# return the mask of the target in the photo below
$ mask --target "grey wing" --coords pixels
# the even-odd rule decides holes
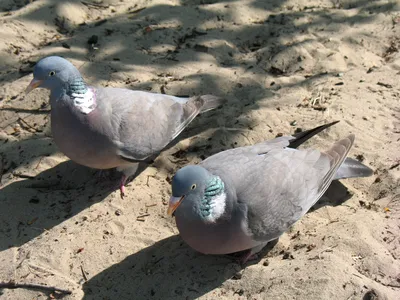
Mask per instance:
[[[121,156],[125,159],[131,161],[137,160],[138,156],[142,159],[157,155],[189,125],[198,114],[215,108],[221,103],[221,99],[210,95],[189,98],[184,102],[176,100],[180,98],[158,94],[152,97],[159,98],[148,109],[139,114],[139,110],[137,105],[130,110],[125,114],[121,128],[120,149]]]
[[[177,136],[181,133],[194,118],[200,113],[208,98],[200,97],[195,97],[186,99],[172,96],[124,89],[107,88],[97,90],[97,97],[102,97],[111,103],[112,107],[112,117],[114,130],[113,141],[118,149],[118,153],[123,159],[133,162],[141,161],[159,153]]]
[[[179,121],[182,115],[182,105],[178,103],[169,103],[165,101],[153,103],[147,110],[136,105],[132,107],[123,114],[119,127],[119,139],[114,142],[118,145],[120,157],[130,161],[139,160],[143,160],[159,153],[175,136],[175,131],[180,123]]]
[[[331,182],[336,171],[346,156],[354,140],[354,136],[350,136],[335,144],[332,148],[325,153],[314,150],[296,150],[287,148],[283,149],[277,147],[272,149],[264,155],[257,155],[248,151],[227,154],[225,158],[221,156],[218,162],[213,160],[202,162],[207,169],[233,184],[236,194],[236,205],[247,212],[248,233],[256,240],[267,241],[277,238],[306,213],[311,207],[323,194]]]
[[[159,150],[164,145],[169,142],[169,139],[173,134],[174,129],[182,112],[182,105],[171,96],[150,93],[125,89],[111,88],[98,88],[96,91],[96,100],[98,103],[98,107],[102,107],[102,113],[106,115],[105,119],[110,121],[109,137],[116,149],[117,154],[126,160],[134,162],[144,160]]]

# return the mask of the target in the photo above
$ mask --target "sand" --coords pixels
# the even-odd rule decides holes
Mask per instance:
[[[400,299],[400,166],[400,5],[398,1],[349,1],[175,0],[43,1],[1,0],[0,5],[0,125],[1,181],[0,204],[0,281],[48,285],[72,291],[70,295],[21,288],[0,290],[0,299],[265,299]],[[322,150],[351,132],[357,137],[349,156],[361,160],[376,171],[372,177],[337,181],[311,211],[278,240],[259,261],[255,261],[242,268],[229,256],[204,256],[189,248],[179,236],[173,219],[166,216],[170,187],[168,180],[177,169],[223,150],[255,143],[283,134],[292,134],[297,128],[306,129],[335,120],[341,122],[306,143]],[[58,151],[51,138],[48,91],[36,90],[26,97],[23,92],[32,77],[32,67],[37,60],[48,55],[62,55],[75,64],[90,84],[97,86],[113,86],[179,95],[213,94],[226,97],[230,102],[222,109],[202,115],[191,124],[178,144],[164,153],[147,169],[127,186],[127,197],[122,200],[111,188],[116,180],[70,161]]]

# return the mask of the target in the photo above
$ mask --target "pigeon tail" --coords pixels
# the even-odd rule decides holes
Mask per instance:
[[[181,123],[176,129],[173,135],[172,140],[180,134],[184,128],[186,128],[191,121],[200,113],[214,109],[226,102],[225,99],[210,95],[206,95],[202,96],[191,97],[183,106],[183,113],[181,117]]]
[[[344,179],[347,178],[366,177],[370,176],[373,174],[373,170],[360,162],[354,159],[350,158],[346,158],[345,160],[339,168],[336,173],[333,179],[334,180]]]
[[[211,95],[203,95],[199,97],[203,100],[204,103],[200,111],[200,113],[202,113],[215,109],[224,104],[228,101],[227,100],[223,98]]]
[[[297,133],[292,135],[295,138],[291,140],[290,139],[288,148],[296,148],[302,144],[315,135],[326,129],[331,126],[338,123],[340,121],[333,121],[335,122],[328,123],[317,127],[312,129]]]

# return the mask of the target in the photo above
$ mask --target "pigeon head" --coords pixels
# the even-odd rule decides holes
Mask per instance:
[[[168,211],[168,215],[174,215],[174,213],[188,217],[199,217],[205,221],[210,222],[214,222],[225,212],[226,198],[224,190],[224,184],[220,177],[213,175],[204,168],[200,166],[195,166],[186,166],[178,171],[173,178],[172,183],[172,195],[170,199]]]
[[[50,56],[40,60],[35,66],[33,72],[34,78],[24,92],[28,93],[37,87],[48,89],[52,91],[59,89],[71,90],[75,93],[85,93],[87,89],[79,71],[74,67],[75,66],[66,59],[56,56]]]

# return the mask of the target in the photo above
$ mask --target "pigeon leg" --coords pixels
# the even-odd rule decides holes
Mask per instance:
[[[239,262],[242,266],[243,265],[247,262],[253,260],[257,260],[263,256],[258,254],[268,243],[269,242],[265,242],[258,245],[251,249],[246,250],[239,258]]]
[[[125,186],[128,180],[134,178],[140,174],[148,165],[145,163],[135,163],[127,166],[117,167],[117,170],[122,173],[122,176],[119,184],[119,188],[121,193],[122,200],[125,194]]]
[[[124,173],[121,178],[120,184],[119,186],[121,199],[123,199],[125,195],[125,184],[127,179],[127,175],[126,177]]]
[[[258,254],[256,253],[253,254],[251,249],[250,249],[244,253],[239,259],[239,263],[242,265],[249,261],[258,259]]]

